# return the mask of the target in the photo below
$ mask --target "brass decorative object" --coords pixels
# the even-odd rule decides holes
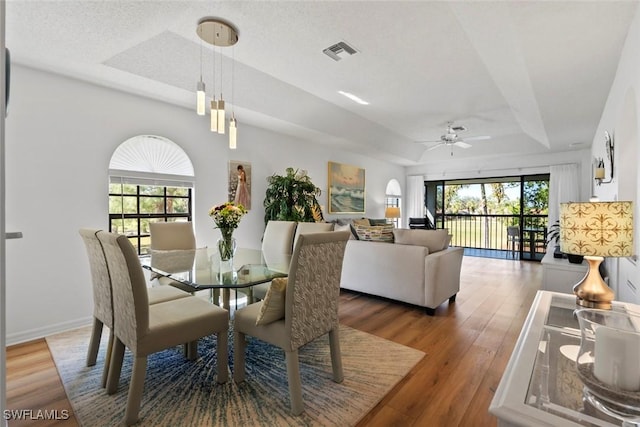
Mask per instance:
[[[583,279],[575,285],[573,289],[577,299],[577,304],[583,307],[609,309],[614,298],[614,293],[603,280],[599,271],[599,266],[605,257],[625,257],[633,255],[633,207],[632,202],[605,202],[561,203],[560,216],[560,243],[562,252],[572,254],[583,255],[589,264],[589,270]]]

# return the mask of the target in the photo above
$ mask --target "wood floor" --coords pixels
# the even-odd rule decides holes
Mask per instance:
[[[343,324],[425,352],[426,356],[374,409],[361,420],[358,426],[495,426],[498,422],[487,411],[536,292],[541,284],[542,269],[539,263],[481,258],[466,256],[463,261],[461,287],[455,303],[440,306],[433,317],[427,315],[419,308],[349,292],[342,292],[340,306],[340,319]],[[45,340],[31,342],[7,348],[7,409],[71,410]],[[48,421],[9,421],[9,426],[77,426],[73,413],[68,420]]]

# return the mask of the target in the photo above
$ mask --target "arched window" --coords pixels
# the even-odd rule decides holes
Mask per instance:
[[[192,201],[194,177],[193,165],[187,155],[178,145],[166,138],[152,135],[141,135],[126,140],[116,149],[110,161],[109,168],[109,230],[128,236],[140,254],[146,253],[150,245],[149,223],[160,221],[192,221]]]
[[[402,197],[402,193],[401,188],[399,182],[395,179],[391,179],[387,184],[385,195],[386,193],[385,202],[385,212],[400,212],[401,206]],[[387,220],[394,224],[396,228],[402,227],[402,217],[392,217]],[[389,209],[386,208],[396,208],[399,210]]]

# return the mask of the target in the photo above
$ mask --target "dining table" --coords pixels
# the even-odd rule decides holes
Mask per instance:
[[[189,292],[194,293],[198,291],[209,290],[209,297],[212,303],[219,304],[222,293],[222,304],[227,310],[230,306],[231,289],[246,294],[248,303],[254,302],[253,287],[258,284],[267,283],[278,277],[287,277],[291,258],[291,254],[268,254],[258,249],[238,248],[230,261],[222,261],[218,249],[205,247],[191,250],[151,250],[148,254],[141,257],[140,261],[143,268],[152,272],[157,276],[165,277],[170,279],[169,283]]]

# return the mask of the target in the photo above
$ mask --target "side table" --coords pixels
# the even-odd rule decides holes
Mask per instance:
[[[588,269],[588,265],[585,260],[580,264],[575,264],[569,263],[567,259],[557,258],[553,258],[553,252],[551,251],[546,253],[541,262],[543,270],[543,277],[542,290],[572,294],[573,286],[577,283],[584,277]]]
[[[580,328],[573,312],[578,307],[575,303],[575,295],[544,291],[538,291],[491,404],[489,411],[498,418],[498,426],[620,426],[622,422],[597,410],[587,402],[583,402],[583,384],[578,376],[575,361],[580,345]],[[613,310],[640,311],[640,307],[630,304],[614,302]]]

